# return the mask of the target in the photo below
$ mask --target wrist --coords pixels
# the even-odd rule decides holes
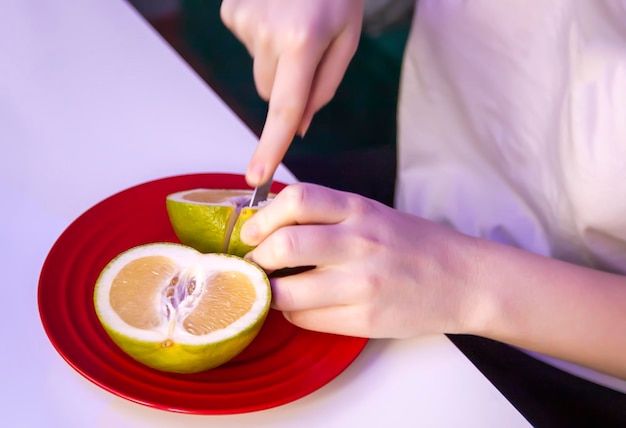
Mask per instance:
[[[460,251],[458,267],[460,271],[458,277],[461,284],[459,288],[456,318],[454,323],[456,327],[453,333],[460,334],[467,334],[483,336],[488,336],[490,327],[496,322],[499,304],[501,297],[492,286],[494,271],[492,266],[493,260],[494,244],[486,240],[465,235],[464,243],[459,247]]]

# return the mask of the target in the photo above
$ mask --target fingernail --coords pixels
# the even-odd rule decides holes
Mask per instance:
[[[263,177],[264,173],[264,169],[262,165],[254,164],[249,167],[246,176],[248,183],[255,186],[261,184]]]

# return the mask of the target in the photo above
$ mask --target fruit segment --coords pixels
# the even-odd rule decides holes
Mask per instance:
[[[162,256],[150,256],[130,261],[127,265],[122,268],[112,282],[109,298],[111,307],[125,323],[139,329],[153,329],[161,325],[164,321],[161,309],[156,299],[163,285],[164,279],[171,278],[175,273],[177,269],[176,263],[168,257]],[[151,305],[150,301],[156,303]]]
[[[183,322],[183,326],[189,333],[197,335],[207,334],[213,331],[226,328],[250,310],[256,297],[256,293],[252,284],[246,276],[238,272],[223,272],[213,275],[209,280],[193,311],[188,314]]]

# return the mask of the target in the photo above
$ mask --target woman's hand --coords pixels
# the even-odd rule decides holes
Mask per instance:
[[[257,148],[250,162],[246,175],[247,182],[253,186],[259,185],[271,177],[284,155],[296,134],[304,135],[315,113],[332,98],[357,47],[362,25],[363,0],[223,0],[221,8],[221,16],[225,24],[244,44],[254,59],[254,77],[257,89],[261,97],[269,102],[268,116]]]
[[[431,222],[398,211],[363,197],[314,185],[301,183],[287,187],[245,224],[242,237],[251,244],[259,244],[247,257],[269,271],[288,267],[311,266],[316,268],[298,274],[272,279],[273,307],[284,312],[286,317],[295,324],[307,329],[364,337],[406,337],[429,333],[453,333],[460,330],[472,298],[472,291],[466,287],[467,277],[473,270],[471,259],[473,239]]]
[[[624,308],[626,304],[626,277],[574,265],[493,242],[467,236],[432,222],[406,214],[360,196],[309,184],[300,183],[287,187],[269,204],[248,220],[242,230],[242,239],[256,247],[247,257],[269,271],[288,267],[311,266],[315,268],[296,274],[272,279],[273,307],[283,311],[288,319],[297,325],[307,329],[364,337],[409,337],[432,333],[458,333],[479,335],[596,369],[626,379],[626,349]]]

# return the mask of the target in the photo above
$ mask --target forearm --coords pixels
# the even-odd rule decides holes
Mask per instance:
[[[530,350],[590,367],[626,379],[626,277],[585,268],[487,241],[478,241],[473,259],[474,264],[471,282],[477,291],[474,303],[468,311],[468,332],[497,340]]]

